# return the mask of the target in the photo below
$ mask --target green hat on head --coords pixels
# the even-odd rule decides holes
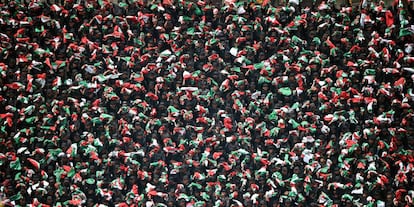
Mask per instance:
[[[283,95],[285,96],[289,96],[292,95],[292,90],[288,87],[284,87],[279,89],[278,88],[278,92]]]
[[[10,197],[10,200],[13,201],[17,201],[23,198],[23,195],[22,197],[20,190],[18,193]]]
[[[414,32],[408,28],[401,28],[399,31],[399,38],[406,36],[410,36],[414,34]]]
[[[14,161],[11,161],[9,165],[11,169],[16,170],[18,171],[22,169],[21,162],[20,163],[20,158],[17,157]]]
[[[95,179],[91,178],[89,178],[85,180],[86,183],[90,185],[91,185],[95,184]]]

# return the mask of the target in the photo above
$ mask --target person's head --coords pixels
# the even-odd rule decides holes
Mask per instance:
[[[347,199],[345,202],[345,206],[348,207],[354,206],[353,205],[352,201]]]

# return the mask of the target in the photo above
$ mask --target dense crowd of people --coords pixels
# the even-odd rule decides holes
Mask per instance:
[[[382,2],[362,1],[358,7],[343,5],[335,7],[335,1],[315,1],[309,8],[294,0],[276,7],[267,1],[257,3],[225,1],[222,8],[205,1],[167,0],[160,2],[127,1],[112,4],[108,1],[67,1],[59,3],[11,1],[0,6],[0,91],[0,200],[6,206],[304,206],[414,206],[414,132],[413,109],[414,99],[413,12],[404,0],[398,0],[388,7]]]

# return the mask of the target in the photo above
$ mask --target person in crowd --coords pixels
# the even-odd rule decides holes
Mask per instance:
[[[377,3],[362,1],[358,7],[347,5],[336,6],[335,1],[315,1],[310,5],[294,0],[276,6],[265,0],[259,2],[235,2],[228,0],[220,7],[210,1],[164,0],[160,1],[127,0],[116,4],[109,1],[69,0],[60,2],[15,0],[0,5],[0,173],[0,200],[6,206],[242,206],[414,206],[414,130],[413,109],[414,99],[413,12],[404,0],[397,0],[388,7],[381,1]]]

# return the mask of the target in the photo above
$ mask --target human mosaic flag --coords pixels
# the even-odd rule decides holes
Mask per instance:
[[[165,0],[154,2],[127,0],[116,4],[106,0],[93,1],[87,0],[54,2],[34,1],[6,1],[0,7],[0,206],[194,206],[248,206],[355,206],[359,207],[414,206],[414,90],[414,14],[409,1],[397,0],[388,6],[383,2],[362,1],[359,6],[338,5],[333,1],[315,1],[307,7],[294,0],[278,6],[267,0],[256,2],[236,2],[228,0],[220,7],[208,1]]]

